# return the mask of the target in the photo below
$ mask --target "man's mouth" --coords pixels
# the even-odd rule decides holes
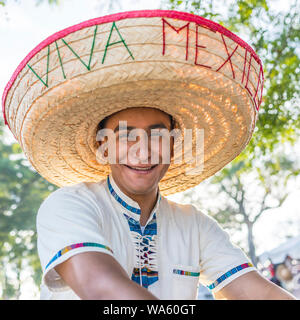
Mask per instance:
[[[128,168],[136,172],[143,173],[147,173],[152,171],[157,165],[156,163],[156,165],[140,166],[134,166],[124,165]]]

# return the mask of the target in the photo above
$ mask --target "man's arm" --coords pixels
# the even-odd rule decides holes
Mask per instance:
[[[237,278],[231,282],[215,294],[215,299],[240,300],[296,300],[296,298],[285,290],[270,281],[266,279],[262,276],[256,271],[251,271]]]
[[[136,300],[151,300],[158,299],[146,289],[131,280],[120,264],[111,256],[107,254],[99,252],[85,252],[73,256],[55,267],[55,269],[68,286],[82,299],[97,300],[125,300],[129,299]]]

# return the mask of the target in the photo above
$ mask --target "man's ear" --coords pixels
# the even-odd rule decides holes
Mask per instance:
[[[107,142],[108,138],[106,135],[104,138],[104,140],[101,140],[97,141],[98,149],[98,151],[100,147],[103,143]],[[103,156],[106,158],[108,155],[108,151],[106,147],[103,154]]]

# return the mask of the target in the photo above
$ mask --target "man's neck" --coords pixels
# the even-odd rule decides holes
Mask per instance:
[[[158,188],[157,188],[148,194],[139,195],[128,195],[130,198],[138,203],[141,210],[140,221],[140,225],[144,226],[147,222],[154,207],[156,203],[157,199],[158,192]]]
[[[118,183],[117,182],[115,178],[114,179],[115,182],[119,188],[123,193],[134,201],[137,202],[141,210],[140,221],[140,225],[144,226],[147,222],[154,207],[157,201],[158,191],[158,187],[155,188],[147,193],[143,194],[133,194],[129,192]]]

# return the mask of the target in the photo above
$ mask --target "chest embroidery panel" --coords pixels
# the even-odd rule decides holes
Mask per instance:
[[[131,279],[140,285],[146,288],[158,280],[157,250],[157,226],[156,213],[153,213],[152,219],[147,224],[142,233],[142,230],[139,221],[131,217],[124,212],[123,214],[127,220],[133,242],[136,258],[136,263],[133,269]],[[110,182],[109,175],[107,179],[108,188],[111,194],[120,205],[135,214],[139,215],[141,212],[139,208],[135,208],[124,201],[117,193]],[[161,196],[159,196],[159,203],[161,199]]]
[[[131,279],[146,288],[158,280],[157,253],[156,239],[157,237],[157,229],[156,214],[154,214],[152,219],[146,226],[143,233],[142,231],[139,222],[124,213],[125,218],[126,217],[130,230],[134,245],[136,257],[136,264],[133,270]]]

